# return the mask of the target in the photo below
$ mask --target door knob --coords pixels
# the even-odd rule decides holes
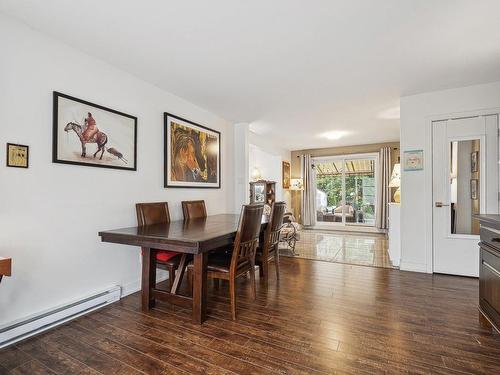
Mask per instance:
[[[451,206],[448,204],[444,204],[441,202],[435,202],[435,207],[440,207]]]

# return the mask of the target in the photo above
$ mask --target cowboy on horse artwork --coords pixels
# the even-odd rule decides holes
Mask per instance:
[[[53,123],[53,149],[52,158],[54,163],[70,164],[94,167],[130,170],[137,171],[137,117],[125,113],[54,91],[53,96],[53,106],[54,110]]]
[[[97,127],[95,119],[93,118],[91,113],[89,112],[88,111],[88,116],[85,120],[85,125],[86,125],[85,129],[82,134],[82,138],[87,142],[88,142],[95,137],[95,135],[100,131]]]
[[[99,130],[95,119],[93,118],[92,113],[88,112],[84,121],[85,125],[85,128],[74,122],[68,122],[63,131],[67,132],[72,129],[80,139],[82,150],[81,157],[86,159],[86,143],[97,143],[97,151],[93,155],[94,159],[100,152],[101,154],[98,160],[102,160],[105,151],[115,156],[126,164],[129,162],[124,158],[123,154],[114,148],[105,147],[108,141],[107,135]]]

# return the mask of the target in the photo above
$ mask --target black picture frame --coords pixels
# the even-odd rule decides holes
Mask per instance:
[[[53,93],[53,133],[52,162],[54,163],[75,165],[91,167],[126,170],[131,171],[137,171],[137,117],[94,103],[55,91]],[[60,124],[58,123],[59,107],[59,98],[62,98],[76,102],[86,106],[90,106],[103,111],[109,112],[115,115],[123,116],[133,121],[133,166],[130,167],[126,166],[112,165],[88,162],[61,159],[58,155],[58,135]]]
[[[164,173],[164,188],[186,188],[217,189],[221,188],[222,175],[221,160],[221,132],[218,131],[192,121],[164,111],[164,167],[163,165]],[[169,125],[169,118],[173,118],[198,128],[217,134],[218,146],[217,163],[218,179],[216,185],[205,185],[209,183],[204,182],[188,183],[190,182],[180,183],[172,183],[169,179],[168,173],[169,169],[168,168],[170,161],[170,146],[171,142],[168,129]]]
[[[6,146],[6,165],[7,167],[18,168],[29,168],[29,147],[28,145],[24,145],[12,143],[7,143]],[[26,149],[26,165],[19,165],[11,164],[9,161],[9,148],[11,147],[21,147]]]

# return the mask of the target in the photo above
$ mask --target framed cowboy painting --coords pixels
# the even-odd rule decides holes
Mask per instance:
[[[59,163],[117,169],[136,170],[137,156],[137,117],[57,92],[53,92],[53,163]]]
[[[217,131],[193,122],[165,112],[164,117],[164,183],[165,187],[206,188],[221,188],[221,163],[220,144],[221,134]]]

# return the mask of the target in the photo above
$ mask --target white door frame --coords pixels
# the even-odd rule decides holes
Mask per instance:
[[[424,155],[424,174],[425,182],[424,196],[426,217],[430,219],[425,221],[425,232],[431,234],[425,238],[426,273],[433,273],[433,205],[434,207],[433,193],[433,122],[438,121],[443,121],[471,117],[491,115],[498,115],[500,123],[500,107],[490,109],[482,109],[470,111],[446,113],[438,115],[426,116],[425,137],[425,152],[428,156]]]

